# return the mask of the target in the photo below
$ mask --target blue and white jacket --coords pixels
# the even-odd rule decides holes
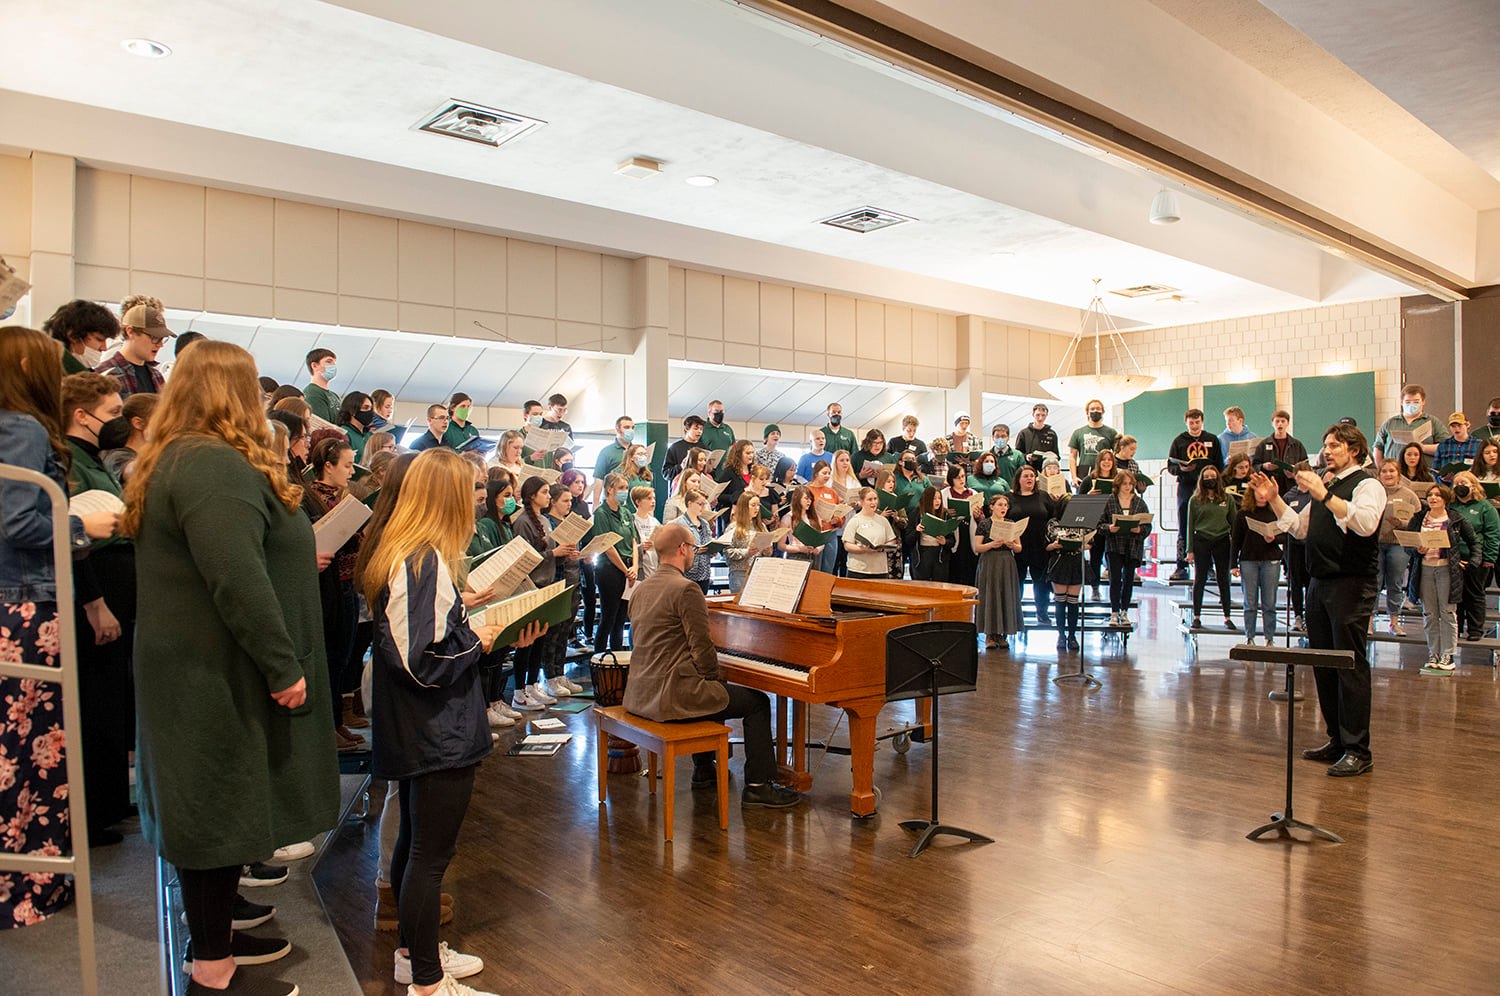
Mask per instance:
[[[373,610],[375,634],[372,652],[372,730],[374,775],[389,779],[404,779],[440,770],[466,767],[479,762],[493,750],[478,667],[483,651],[446,564],[432,551],[412,556],[393,576]]]

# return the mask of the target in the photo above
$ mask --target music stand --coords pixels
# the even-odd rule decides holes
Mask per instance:
[[[1271,822],[1256,828],[1245,836],[1252,841],[1273,830],[1287,838],[1291,829],[1302,829],[1336,843],[1343,843],[1342,837],[1316,825],[1295,819],[1293,815],[1294,713],[1293,699],[1295,668],[1299,665],[1353,670],[1355,663],[1354,652],[1350,650],[1326,650],[1270,647],[1241,644],[1230,649],[1230,659],[1254,663],[1285,664],[1287,697],[1286,794],[1284,812],[1271,814]]]
[[[1090,494],[1071,497],[1058,519],[1062,527],[1085,529],[1097,531],[1108,502],[1112,496],[1108,494]],[[1079,671],[1058,675],[1051,680],[1055,683],[1076,681],[1085,687],[1101,687],[1101,682],[1086,671],[1084,665],[1085,641],[1080,640],[1079,661]],[[1081,585],[1078,598],[1079,633],[1086,633],[1084,619],[1087,600],[1084,593],[1089,587],[1086,583]],[[1086,556],[1086,548],[1080,548],[1080,556]]]
[[[889,631],[886,641],[886,701],[931,697],[932,706],[930,746],[932,750],[931,817],[926,820],[908,820],[900,823],[901,829],[920,833],[908,857],[914,858],[925,850],[936,835],[943,834],[965,838],[972,842],[992,842],[992,838],[970,831],[941,824],[939,820],[939,702],[942,695],[977,690],[977,629],[974,623],[941,621],[910,625]]]

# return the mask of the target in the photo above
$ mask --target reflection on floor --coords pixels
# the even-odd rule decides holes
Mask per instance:
[[[1266,700],[1281,673],[1227,663],[1234,634],[1200,637],[1197,660],[1188,664],[1168,594],[1146,591],[1127,658],[1092,635],[1086,643],[1089,668],[1104,684],[1090,691],[1049,681],[1061,670],[1052,632],[981,657],[980,691],[944,700],[943,817],[997,839],[989,845],[939,844],[914,861],[898,821],[927,815],[931,749],[918,743],[904,757],[883,742],[875,762],[881,813],[865,823],[847,817],[848,758],[828,754],[806,804],[791,812],[732,811],[728,834],[718,831],[713,797],[678,781],[676,840],[662,844],[659,806],[638,776],[613,775],[608,812],[596,804],[593,741],[588,713],[562,716],[576,737],[555,759],[494,757],[484,764],[447,888],[457,898],[457,920],[443,935],[455,948],[484,956],[486,972],[468,981],[481,989],[707,993],[830,992],[979,993],[1261,992],[1494,991],[1500,955],[1487,940],[1500,926],[1500,874],[1486,836],[1500,813],[1495,730],[1500,677],[1477,652],[1450,678],[1420,676],[1421,649],[1380,646],[1375,661],[1372,775],[1329,779],[1319,764],[1298,761],[1297,814],[1344,835],[1346,845],[1245,839],[1283,800],[1285,705]],[[315,875],[365,993],[389,993],[393,934],[372,932],[376,828],[354,825],[325,857]],[[1309,675],[1295,714],[1299,747],[1323,741]],[[834,712],[814,709],[813,737],[845,738]],[[908,704],[882,714],[883,728],[910,716]]]

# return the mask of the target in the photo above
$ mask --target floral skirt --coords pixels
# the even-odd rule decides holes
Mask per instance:
[[[65,765],[61,690],[58,685],[26,679],[0,678],[0,807],[0,849],[12,853],[65,854],[69,848],[68,784]],[[61,663],[56,603],[0,603],[0,660],[56,667]],[[23,926],[43,920],[69,905],[74,895],[71,876],[0,872],[0,929]]]

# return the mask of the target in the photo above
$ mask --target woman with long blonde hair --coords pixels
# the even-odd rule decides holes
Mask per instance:
[[[760,552],[752,548],[751,541],[761,529],[761,499],[756,495],[747,491],[741,494],[735,505],[730,522],[724,534],[730,543],[723,552],[729,570],[729,591],[737,594],[743,587],[754,559]]]
[[[424,996],[447,984],[462,993],[451,981],[483,970],[482,960],[439,944],[440,887],[467,809],[478,764],[493,749],[478,665],[502,629],[498,626],[472,627],[461,596],[462,559],[473,532],[473,471],[461,456],[443,447],[423,451],[409,466],[391,514],[362,564],[358,581],[376,622],[372,673],[374,773],[398,784],[400,827],[388,874],[397,906],[401,942],[395,954],[395,979]],[[530,646],[545,630],[533,625],[519,645]]]
[[[240,870],[289,842],[308,840],[336,823],[339,796],[312,527],[300,508],[302,488],[290,480],[263,413],[256,367],[250,353],[228,342],[202,341],[184,355],[164,392],[125,494],[124,532],[135,537],[138,584],[146,600],[170,599],[171,607],[139,614],[134,659],[138,718],[137,787],[144,835],[178,869],[191,939],[194,991],[224,988],[236,973],[236,959],[275,960],[290,951],[290,943],[232,931],[232,916]],[[294,993],[290,983],[267,984],[266,992]]]

